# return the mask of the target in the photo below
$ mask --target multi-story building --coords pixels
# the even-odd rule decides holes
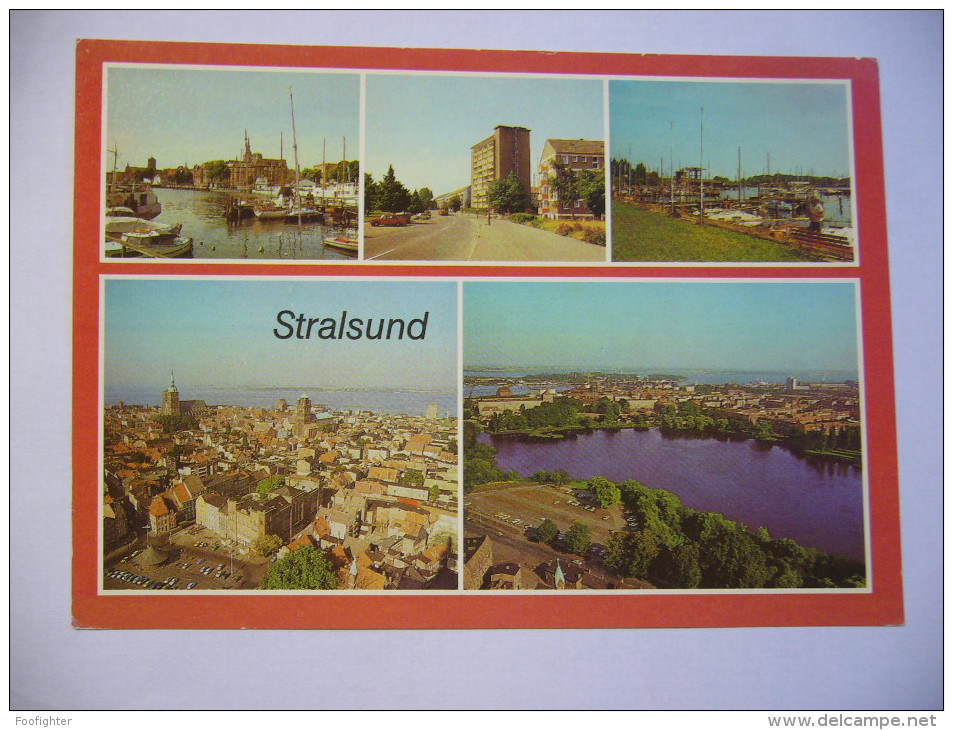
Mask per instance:
[[[293,176],[289,170],[285,159],[266,159],[259,153],[253,153],[250,148],[250,143],[246,130],[245,139],[245,149],[241,160],[228,162],[230,187],[238,189],[253,187],[259,179],[264,179],[269,186],[284,185],[292,181]]]
[[[587,216],[592,215],[583,199],[561,200],[557,190],[550,184],[550,178],[556,175],[557,162],[575,174],[585,171],[604,171],[604,142],[600,140],[585,140],[547,139],[542,152],[538,168],[540,182],[537,202],[540,215],[552,218],[571,216]]]
[[[511,172],[516,174],[528,196],[531,189],[530,148],[530,130],[523,127],[511,127],[499,125],[495,128],[494,133],[471,148],[471,205],[476,208],[488,208],[488,191],[491,184],[496,181],[508,177]]]

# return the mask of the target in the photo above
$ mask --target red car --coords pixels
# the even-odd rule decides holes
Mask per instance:
[[[391,213],[384,213],[377,218],[371,219],[370,224],[375,227],[378,226],[402,226],[407,225],[406,219],[402,216]]]

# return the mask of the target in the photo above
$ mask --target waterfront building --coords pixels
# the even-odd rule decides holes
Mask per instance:
[[[242,159],[228,162],[230,188],[238,189],[250,188],[260,179],[266,180],[268,186],[279,186],[287,184],[292,181],[293,177],[284,159],[266,159],[259,153],[252,153],[246,129],[244,141],[245,145]]]
[[[528,197],[531,189],[530,148],[530,130],[523,127],[513,127],[498,125],[490,136],[471,147],[471,184],[472,206],[476,208],[488,208],[488,191],[491,183],[508,177],[512,171],[521,183]]]
[[[585,140],[547,139],[545,143],[538,167],[539,180],[537,205],[540,215],[553,219],[573,216],[592,217],[584,199],[561,200],[558,191],[551,185],[550,178],[555,176],[558,164],[576,174],[585,171],[604,171],[604,142],[600,140]]]

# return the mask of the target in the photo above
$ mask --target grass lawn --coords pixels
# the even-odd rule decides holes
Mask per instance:
[[[695,261],[700,262],[749,261],[794,262],[815,260],[805,256],[790,246],[710,226],[700,226],[689,221],[674,219],[663,213],[645,210],[636,205],[613,200],[612,209],[612,261]]]

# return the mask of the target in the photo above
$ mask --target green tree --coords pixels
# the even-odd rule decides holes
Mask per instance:
[[[230,170],[227,162],[223,160],[211,160],[202,164],[207,178],[211,181],[216,182],[224,182],[230,180]]]
[[[421,210],[428,210],[432,208],[434,196],[432,190],[426,187],[422,187],[417,191],[420,201],[422,207]]]
[[[520,212],[526,209],[528,204],[528,195],[521,182],[513,171],[506,178],[494,181],[488,188],[488,199],[491,206],[499,212],[504,213]]]
[[[377,210],[377,194],[378,184],[374,182],[372,175],[368,173],[364,173],[364,201],[365,211]]]
[[[261,585],[262,589],[277,590],[328,590],[336,587],[337,581],[333,568],[323,552],[309,545],[305,545],[272,563],[269,567]]]
[[[456,212],[460,210],[462,206],[462,201],[459,195],[453,195],[448,202],[448,206],[451,211]]]
[[[569,550],[577,554],[581,555],[585,553],[591,543],[591,533],[589,527],[579,522],[573,522],[567,531],[566,536],[566,544]]]
[[[407,210],[411,202],[411,194],[403,184],[396,178],[393,166],[389,166],[388,171],[377,186],[376,199],[377,206],[381,211],[396,212]]]
[[[256,491],[259,496],[265,497],[271,492],[285,484],[285,477],[281,475],[275,475],[273,476],[267,477],[259,481],[256,486]]]
[[[575,220],[575,203],[579,196],[576,173],[568,164],[561,162],[557,156],[553,161],[553,174],[549,178],[549,185],[551,189],[555,193],[561,207],[570,209],[571,217]]]
[[[599,170],[585,170],[578,174],[577,183],[578,195],[584,200],[589,211],[596,218],[601,218],[605,212],[605,184],[604,173]]]
[[[424,476],[421,471],[414,469],[407,469],[402,473],[398,479],[398,484],[402,486],[415,487],[422,487],[424,483]]]
[[[639,530],[635,532],[620,531],[613,533],[608,540],[603,559],[605,565],[616,575],[644,580],[648,578],[650,569],[660,550],[660,546],[654,534],[648,530]]]
[[[620,501],[621,497],[621,491],[617,485],[601,476],[597,476],[590,480],[587,484],[588,489],[593,493],[602,508],[606,509],[614,505]]]
[[[635,167],[633,171],[633,183],[637,185],[643,185],[646,183],[647,173],[644,163],[640,162]]]
[[[690,543],[686,543],[662,550],[658,563],[660,573],[663,578],[679,588],[696,588],[700,584],[702,577],[700,561],[700,551],[697,545]]]
[[[553,522],[548,519],[544,519],[536,529],[535,534],[537,541],[543,543],[549,543],[558,535],[558,528]]]
[[[255,540],[252,544],[252,549],[260,555],[267,557],[276,554],[283,544],[283,541],[279,536],[271,534],[267,534]]]

